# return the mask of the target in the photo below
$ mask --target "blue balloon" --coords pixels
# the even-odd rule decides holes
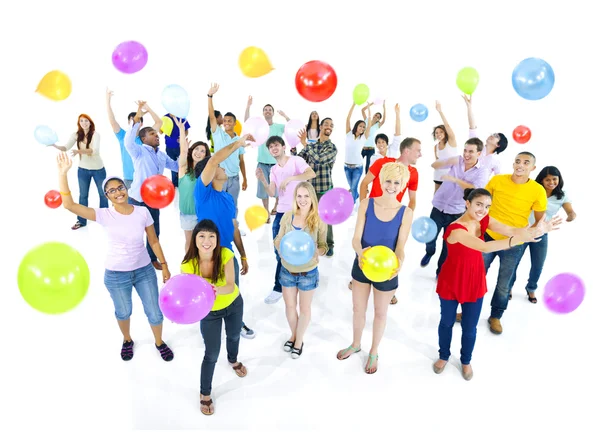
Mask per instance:
[[[190,106],[190,102],[188,94],[180,85],[173,84],[166,86],[162,93],[161,102],[167,112],[181,119],[185,119],[189,112]]]
[[[517,94],[523,98],[529,100],[538,100],[547,96],[553,88],[555,80],[554,72],[551,66],[544,60],[537,58],[528,58],[520,62],[515,68],[512,74],[512,84]]]
[[[285,234],[280,241],[280,256],[291,265],[296,266],[300,266],[308,263],[313,257],[315,253],[315,243],[311,236],[306,232],[302,230],[294,230]]]
[[[421,243],[427,243],[435,239],[437,235],[437,226],[435,222],[431,218],[427,217],[420,217],[413,221],[411,232],[415,240]]]
[[[417,122],[421,122],[425,120],[428,116],[428,110],[426,106],[420,103],[415,105],[410,109],[410,115],[413,120]]]
[[[44,125],[40,125],[35,128],[34,132],[34,136],[37,141],[41,144],[46,145],[46,146],[55,144],[58,140],[58,137],[54,130]]]

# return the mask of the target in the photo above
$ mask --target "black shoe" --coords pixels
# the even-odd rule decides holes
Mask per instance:
[[[332,257],[334,253],[333,247],[332,247],[330,248],[329,248],[326,254],[327,257]]]
[[[302,345],[300,349],[293,347],[291,351],[291,356],[293,359],[297,359],[302,355],[303,349],[303,344],[304,346],[303,342]]]
[[[122,343],[121,356],[122,360],[127,361],[131,360],[133,357],[134,353],[133,348],[134,344],[133,340]]]
[[[429,263],[433,255],[425,254],[425,255],[422,259],[420,263],[421,268],[422,267],[426,267]]]
[[[283,350],[286,352],[291,352],[293,348],[294,342],[292,341],[286,341],[284,345]]]
[[[157,349],[160,353],[162,359],[167,362],[173,360],[174,356],[172,350],[168,347],[166,343],[161,344],[163,345],[157,346],[156,347]]]

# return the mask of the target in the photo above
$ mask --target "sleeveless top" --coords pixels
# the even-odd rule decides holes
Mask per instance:
[[[398,234],[404,214],[405,206],[401,206],[393,219],[388,222],[384,222],[378,219],[375,214],[374,203],[374,198],[370,198],[367,209],[365,224],[361,241],[362,248],[378,246],[385,246],[395,251],[398,238]]]
[[[192,174],[186,174],[181,178],[179,180],[179,208],[181,213],[187,215],[196,215],[194,195],[194,191],[197,179],[193,175],[193,171]]]
[[[438,160],[444,160],[458,155],[457,147],[452,147],[447,143],[443,150],[439,150],[439,144],[435,144],[435,150]],[[441,177],[449,173],[450,168],[444,168],[440,169],[434,169],[434,181],[442,181]]]

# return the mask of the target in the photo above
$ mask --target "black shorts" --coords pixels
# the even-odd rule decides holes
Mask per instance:
[[[434,180],[434,183],[440,185],[444,182],[442,181],[440,181]]]
[[[377,291],[384,292],[393,291],[398,288],[398,278],[397,276],[390,280],[382,282],[373,282],[367,278],[359,267],[358,262],[358,258],[355,259],[352,269],[351,275],[353,279],[361,283],[368,284],[372,285]]]

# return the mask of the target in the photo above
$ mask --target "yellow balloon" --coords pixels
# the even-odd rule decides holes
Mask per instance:
[[[42,78],[37,87],[36,91],[46,97],[53,100],[58,101],[66,99],[71,93],[72,89],[71,81],[66,74],[57,70],[49,72]]]
[[[251,231],[265,224],[269,217],[267,210],[262,206],[257,205],[249,207],[246,211],[245,216],[245,220],[248,227]]]
[[[162,119],[162,123],[163,123],[160,130],[166,135],[169,136],[171,135],[173,128],[173,121],[168,117],[163,115]]]
[[[234,126],[234,132],[239,136],[243,135],[242,134],[242,126],[239,120],[236,120],[236,122]]]
[[[264,76],[274,69],[273,68],[266,53],[262,49],[255,47],[246,47],[239,56],[239,66],[243,74],[249,77],[254,78]]]
[[[364,254],[365,260],[363,264],[362,270],[365,276],[370,280],[374,282],[383,282],[389,280],[394,271],[399,267],[398,259],[396,255],[392,250],[385,246],[374,246],[366,251]]]

